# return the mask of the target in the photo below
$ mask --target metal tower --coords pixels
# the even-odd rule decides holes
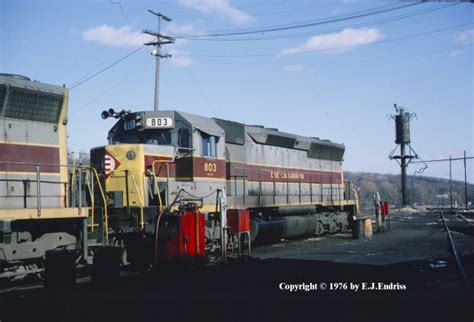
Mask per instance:
[[[395,159],[399,164],[401,168],[401,184],[402,206],[408,205],[407,194],[407,179],[406,170],[408,165],[412,159],[418,159],[418,155],[411,146],[410,131],[410,120],[417,115],[413,113],[405,112],[404,107],[398,107],[397,104],[393,104],[397,114],[389,116],[395,120],[396,137],[395,142],[397,145],[393,151],[388,155],[389,159]],[[400,146],[400,155],[394,155],[397,150]]]

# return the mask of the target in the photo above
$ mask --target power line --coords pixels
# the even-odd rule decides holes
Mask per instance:
[[[262,16],[276,15],[287,14],[295,12],[306,11],[310,9],[318,9],[320,8],[329,6],[334,4],[334,2],[328,2],[328,3],[316,5],[317,6],[310,6],[302,8],[293,9],[289,10],[268,12],[266,11],[258,14],[259,17]]]
[[[338,22],[343,21],[355,19],[378,14],[384,13],[396,10],[410,7],[421,4],[423,2],[419,2],[393,8],[385,9],[346,17],[331,19],[320,21],[316,21],[285,26],[277,27],[271,27],[248,31],[231,32],[223,33],[219,33],[204,35],[174,35],[173,37],[177,39],[183,38],[187,39],[209,37],[215,37],[232,36],[254,34],[280,31],[284,30],[297,29]]]
[[[469,156],[471,157],[462,157],[454,158],[448,159],[450,158],[444,159],[437,159],[431,160],[417,161],[413,161],[410,163],[419,163],[423,162],[427,163],[440,162],[445,162],[461,160],[467,159],[466,160],[470,159],[474,159],[474,156]]]
[[[115,56],[126,47],[132,43],[137,37],[137,36],[133,38],[130,41],[119,48],[110,55],[109,56],[94,67],[91,69],[81,77],[75,82],[72,84],[78,83],[84,79],[93,72],[108,61]]]
[[[186,38],[187,40],[202,41],[212,41],[217,42],[221,41],[230,42],[249,41],[272,40],[278,39],[299,38],[310,36],[314,36],[319,35],[326,33],[339,31],[343,30],[347,28],[378,25],[401,20],[424,14],[443,9],[460,4],[458,3],[451,3],[451,4],[439,6],[439,7],[428,9],[423,9],[418,11],[414,11],[410,13],[387,18],[385,19],[381,19],[368,22],[354,24],[350,24],[340,27],[323,30],[316,33],[314,32],[297,33],[263,37],[245,38]]]
[[[126,43],[119,48],[106,58],[90,70],[77,80],[77,81],[73,82],[73,85],[80,82],[81,81],[85,78],[91,73],[93,72],[108,61],[115,56],[126,47],[127,47],[138,38],[142,34],[137,34]],[[115,5],[119,4],[122,14],[123,16],[123,12],[122,8],[121,3],[117,1],[113,2],[114,1],[110,0],[111,5]],[[143,19],[139,21],[139,25],[140,24],[142,23],[144,19]]]
[[[465,46],[455,47],[451,47],[439,49],[436,49],[428,51],[413,53],[406,55],[397,56],[391,57],[376,58],[368,59],[339,61],[335,62],[333,61],[324,63],[327,64],[331,64],[338,63],[336,64],[345,63],[360,63],[376,61],[381,61],[397,59],[401,59],[410,57],[421,56],[443,52],[450,51],[461,50],[465,48],[469,48],[473,46],[470,45],[463,45]]]
[[[87,78],[77,83],[72,85],[69,89],[71,90],[81,85],[86,82],[102,73],[131,56],[139,51],[145,47],[143,46],[142,46],[138,48],[120,59],[116,61],[104,68],[93,74]]]
[[[472,23],[466,23],[450,27],[421,33],[409,35],[403,37],[388,39],[377,41],[371,43],[363,44],[366,45],[373,45],[377,44],[397,41],[409,39],[436,33],[459,28],[468,25],[472,25]],[[262,57],[281,56],[285,54],[279,53],[261,53],[259,54],[252,54],[230,55],[214,55],[192,54],[187,54],[175,55],[178,56],[202,57],[215,58],[224,58],[247,57]],[[302,54],[320,52],[339,50],[361,46],[363,46],[359,44],[353,45],[339,47],[319,49],[313,50],[307,50],[291,54]]]
[[[428,55],[450,51],[462,50],[472,48],[472,45],[465,45],[463,46],[449,47],[420,52],[416,52],[405,55],[400,55],[398,56],[374,58],[355,60],[344,60],[328,61],[323,64],[326,64],[363,63],[367,62],[382,61],[401,59],[412,57]],[[249,65],[263,67],[274,69],[276,64],[271,63],[267,64],[254,62],[250,62],[224,61],[226,62],[214,60],[216,61],[208,61],[207,63],[223,64],[230,65]],[[305,66],[314,67],[314,64],[305,64]]]
[[[97,65],[91,69],[81,77],[75,82],[72,84],[78,83],[87,77],[93,72],[112,58],[118,54],[121,50],[127,46],[127,44],[125,44],[117,50],[115,51],[109,56]]]
[[[294,26],[295,25],[309,23],[316,22],[331,18],[332,19],[339,17],[346,17],[350,15],[365,13],[369,12],[383,8],[392,7],[394,4],[390,4],[357,11],[352,12],[347,14],[339,15],[332,16],[309,20],[281,24],[264,26],[259,27],[259,29],[255,29],[255,27],[241,28],[230,29],[222,30],[210,30],[207,32],[210,34],[200,35],[203,37],[207,37],[211,34],[229,33],[246,32],[252,32],[256,30],[263,29],[274,28]],[[191,34],[189,35],[183,35],[190,38],[196,35]]]
[[[123,78],[117,82],[109,88],[104,91],[103,91],[98,95],[96,96],[87,103],[83,105],[76,110],[72,112],[71,111],[71,116],[77,113],[94,102],[98,99],[102,97],[106,94],[125,81],[137,72],[143,68],[151,62],[151,61],[155,59],[152,57],[143,64],[138,67],[129,73]]]

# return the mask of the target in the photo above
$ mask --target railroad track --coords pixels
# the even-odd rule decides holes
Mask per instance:
[[[440,216],[447,235],[448,248],[450,253],[453,258],[464,281],[465,285],[469,288],[471,287],[470,281],[468,276],[463,266],[457,251],[455,241],[451,230],[448,224],[445,216],[448,212],[442,209],[439,209]],[[451,211],[450,214],[455,214],[457,218],[470,227],[474,227],[474,224],[464,216],[458,211]]]

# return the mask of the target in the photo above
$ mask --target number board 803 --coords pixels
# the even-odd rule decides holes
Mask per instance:
[[[147,118],[146,121],[146,125],[147,127],[158,128],[172,128],[173,126],[173,119],[170,117],[156,117],[152,118]]]

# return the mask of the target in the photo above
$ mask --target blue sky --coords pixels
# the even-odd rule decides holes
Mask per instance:
[[[386,115],[394,113],[393,104],[397,103],[419,116],[412,123],[412,146],[424,160],[461,156],[465,149],[470,157],[474,154],[473,132],[474,88],[473,83],[474,5],[469,3],[422,3],[373,1],[193,0],[161,1],[44,1],[0,0],[0,72],[21,74],[40,81],[70,87],[134,51],[150,38],[141,33],[145,29],[156,29],[157,19],[146,10],[160,11],[173,19],[172,23],[163,23],[163,33],[192,39],[178,39],[175,44],[164,46],[163,51],[173,57],[162,61],[160,107],[276,128],[287,132],[330,139],[346,145],[345,170],[386,173],[399,173],[398,165],[386,157],[395,146],[393,122]],[[100,119],[100,112],[106,108],[138,110],[153,109],[155,64],[150,47],[144,47],[106,71],[70,90],[69,144],[72,150],[83,151],[106,143],[106,134],[114,121]],[[286,27],[312,23],[307,27],[235,36],[209,37],[215,34],[264,30],[274,26]],[[431,164],[423,175],[447,177],[448,164]],[[453,168],[455,179],[463,179],[462,163],[457,162]],[[474,182],[474,159],[469,164],[468,180]],[[407,170],[410,175],[420,167],[413,165]]]

